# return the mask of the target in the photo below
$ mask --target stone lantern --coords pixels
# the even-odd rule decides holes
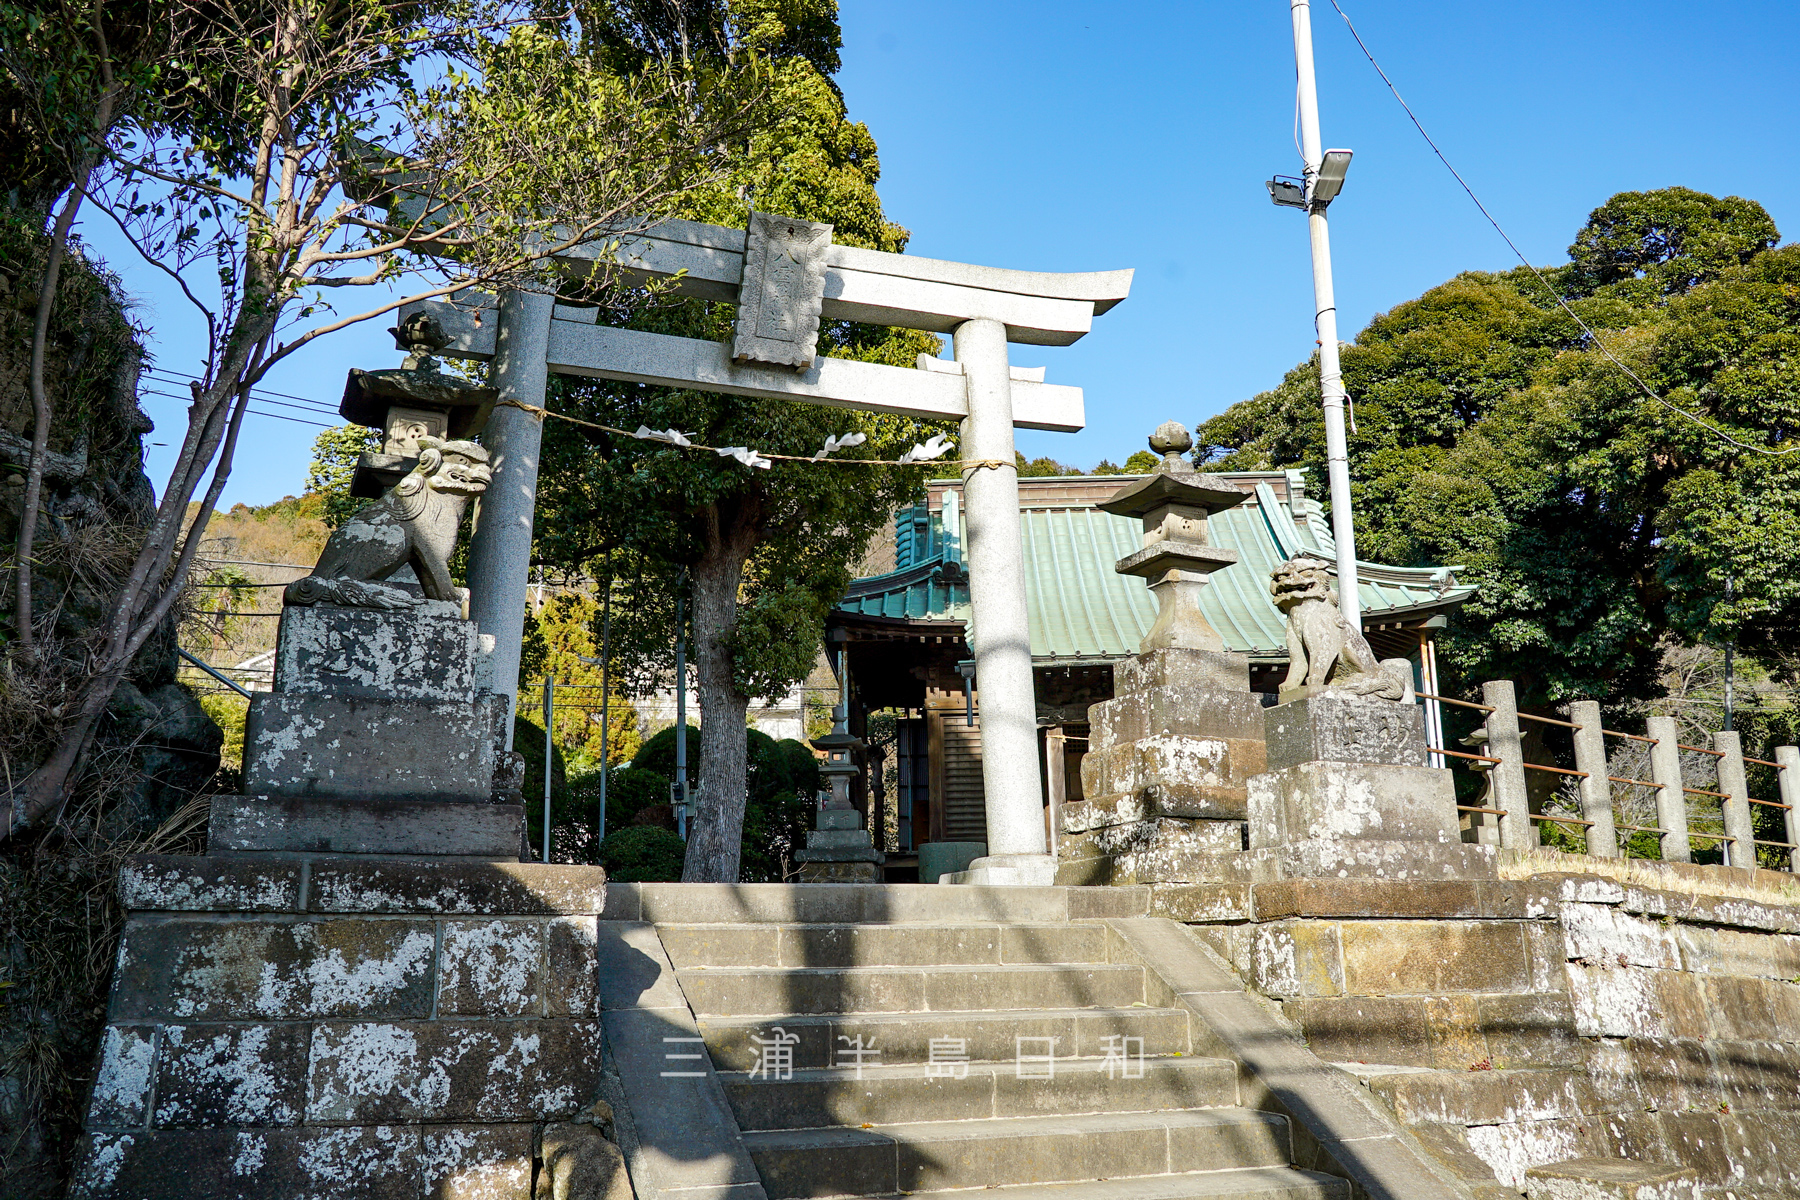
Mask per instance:
[[[1198,598],[1211,573],[1237,562],[1237,552],[1209,544],[1208,517],[1242,502],[1247,494],[1224,479],[1195,471],[1181,456],[1193,443],[1185,427],[1170,421],[1157,428],[1148,444],[1164,457],[1153,474],[1126,486],[1098,506],[1106,512],[1142,519],[1143,548],[1116,562],[1117,572],[1143,577],[1158,600],[1158,615],[1133,656],[1114,664],[1114,698],[1090,708],[1091,737],[1081,767],[1085,800],[1063,805],[1058,884],[1180,883],[1217,878],[1244,849],[1248,778],[1264,770],[1266,754],[1261,701],[1249,691],[1248,654],[1229,650],[1199,609]]]
[[[1193,444],[1187,428],[1172,420],[1158,427],[1148,445],[1163,456],[1155,472],[1097,505],[1102,511],[1143,520],[1143,549],[1116,562],[1116,572],[1144,577],[1159,603],[1157,618],[1138,646],[1139,654],[1166,648],[1223,651],[1223,641],[1199,610],[1198,597],[1211,573],[1239,561],[1237,551],[1208,544],[1207,516],[1242,503],[1247,494],[1226,480],[1195,471],[1182,456]]]
[[[871,833],[864,827],[862,815],[849,800],[850,780],[861,772],[853,757],[866,744],[847,730],[847,712],[845,667],[839,665],[840,699],[834,710],[834,725],[829,733],[810,742],[813,747],[827,756],[819,771],[829,789],[819,797],[815,828],[808,833],[806,849],[796,852],[801,882],[880,882],[885,855],[874,846]]]
[[[475,437],[486,424],[498,396],[497,389],[442,373],[432,353],[450,343],[438,322],[426,313],[416,313],[388,331],[395,336],[396,347],[408,353],[400,368],[372,371],[351,368],[339,412],[347,421],[382,430],[384,437],[382,450],[360,455],[352,480],[351,495],[374,499],[400,480],[417,464],[422,436],[452,441]]]

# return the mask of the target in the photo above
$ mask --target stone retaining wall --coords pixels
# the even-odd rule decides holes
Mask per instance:
[[[601,1057],[595,962],[596,924],[605,903],[604,872],[596,868],[504,864],[242,861],[148,856],[127,863],[121,885],[128,913],[102,1054],[72,1197],[201,1198],[247,1195],[420,1200],[531,1200],[545,1123],[575,1117],[598,1097]]]
[[[1527,1167],[1585,1155],[1679,1163],[1697,1170],[1714,1197],[1800,1196],[1800,899],[1791,876],[1734,869],[1634,863],[1627,869],[1569,856],[1566,868],[1613,874],[1544,873],[1520,880],[1419,882],[1344,879],[1244,885],[1158,885],[1152,911],[1190,922],[1257,992],[1278,1004],[1318,1053],[1360,1077],[1482,1196],[1517,1196]]]

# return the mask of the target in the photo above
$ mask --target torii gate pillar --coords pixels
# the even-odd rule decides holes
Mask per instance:
[[[492,481],[480,500],[469,560],[470,613],[480,633],[494,636],[493,660],[495,689],[516,699],[530,562],[542,427],[540,418],[519,408],[501,404],[494,409],[481,436],[491,456]],[[543,407],[548,374],[547,351],[555,299],[546,294],[510,291],[501,297],[492,379],[502,400]],[[505,722],[505,743],[511,749],[513,721]]]
[[[996,461],[1002,465],[963,468],[971,615],[969,635],[980,692],[983,772],[988,854],[954,877],[952,882],[1048,885],[1054,882],[1055,865],[1046,848],[1036,734],[1036,715],[1015,461],[1012,400],[1006,329],[998,320],[980,318],[962,323],[954,331],[954,356],[963,369],[968,393],[968,415],[962,422],[962,456],[966,459]]]

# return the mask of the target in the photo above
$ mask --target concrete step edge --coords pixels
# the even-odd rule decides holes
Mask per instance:
[[[697,974],[713,976],[791,977],[797,975],[896,974],[929,973],[935,975],[958,973],[994,972],[1012,974],[1099,970],[1122,974],[1143,971],[1143,967],[1134,964],[1109,962],[1073,963],[980,963],[907,965],[903,964],[884,964],[837,967],[720,967],[692,966],[676,967],[678,976]]]
[[[1241,1168],[1061,1183],[1009,1185],[981,1190],[989,1200],[1186,1200],[1190,1198],[1224,1196],[1260,1200],[1266,1197],[1317,1197],[1321,1200],[1348,1200],[1350,1193],[1347,1180],[1291,1166]],[[910,1193],[914,1200],[956,1200],[969,1194],[967,1189]]]
[[[1067,1138],[1070,1124],[1085,1126],[1076,1132],[1083,1138],[1155,1128],[1178,1128],[1190,1131],[1219,1130],[1267,1124],[1286,1130],[1286,1118],[1232,1104],[1216,1108],[1042,1115],[873,1125],[869,1128],[841,1126],[815,1126],[790,1129],[742,1131],[746,1146],[752,1150],[782,1148],[783,1143],[834,1141],[859,1142],[875,1137],[914,1144],[972,1137],[1013,1138],[1028,1136]]]
[[[907,1081],[927,1078],[927,1063],[898,1063],[865,1066],[860,1077],[855,1067],[796,1068],[792,1071],[791,1082],[858,1082]],[[1179,1072],[1236,1071],[1237,1065],[1229,1059],[1181,1055],[1145,1056],[1143,1063],[1146,1070],[1170,1070]],[[779,1086],[789,1079],[752,1078],[748,1070],[717,1070],[716,1074],[726,1085]],[[1059,1057],[1055,1061],[1056,1072],[1083,1073],[1100,1073],[1104,1058]],[[1016,1063],[1002,1061],[969,1061],[968,1075],[998,1075],[1016,1068]]]

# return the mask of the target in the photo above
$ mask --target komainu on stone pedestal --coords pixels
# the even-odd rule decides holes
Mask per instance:
[[[288,586],[277,638],[273,690],[253,697],[245,725],[245,795],[214,799],[209,827],[210,853],[417,855],[518,861],[523,812],[516,795],[517,763],[504,746],[513,698],[493,693],[489,660],[494,641],[461,615],[465,593],[452,584],[447,565],[465,503],[488,486],[487,452],[474,443],[423,439],[418,468],[332,535],[311,575]],[[409,567],[419,583],[392,581]]]
[[[1268,772],[1248,780],[1248,855],[1244,861],[1245,882],[1296,878],[1372,877],[1399,880],[1439,880],[1493,877],[1492,850],[1462,843],[1451,772],[1428,766],[1422,711],[1410,701],[1410,669],[1403,659],[1377,663],[1364,637],[1348,626],[1329,591],[1324,565],[1314,560],[1293,559],[1274,570],[1271,589],[1288,618],[1288,643],[1294,658],[1280,704],[1263,712]]]

